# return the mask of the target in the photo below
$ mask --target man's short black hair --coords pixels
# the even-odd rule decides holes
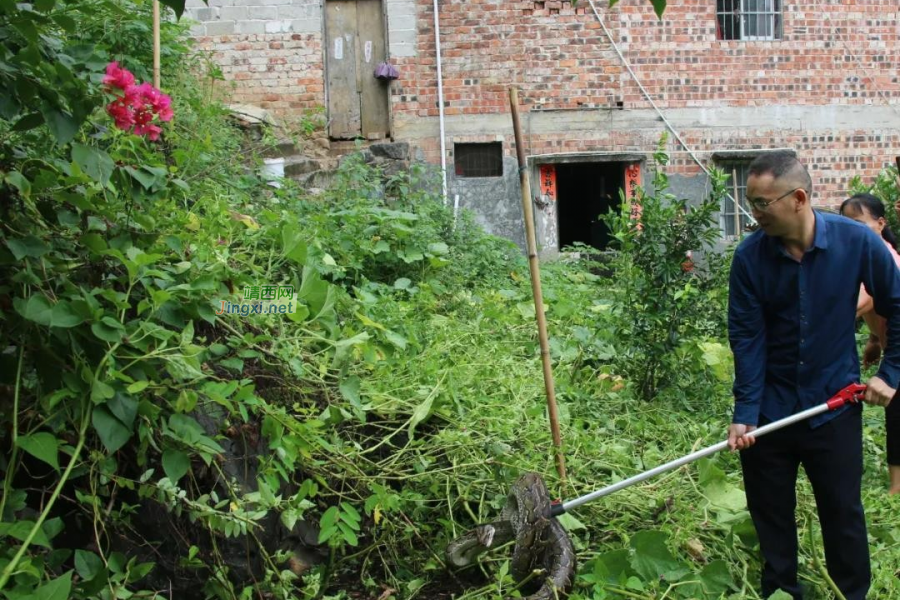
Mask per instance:
[[[801,187],[811,194],[812,190],[812,180],[806,168],[797,158],[793,151],[785,150],[778,150],[764,153],[756,157],[747,168],[750,175],[759,176],[770,174],[776,180],[783,178],[791,178],[797,186]]]

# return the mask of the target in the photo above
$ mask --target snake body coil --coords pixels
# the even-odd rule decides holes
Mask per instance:
[[[446,549],[447,560],[455,567],[464,567],[473,564],[479,555],[489,549],[515,540],[510,572],[516,581],[521,581],[536,568],[546,569],[547,573],[540,589],[525,600],[551,600],[570,587],[575,565],[574,549],[563,528],[556,520],[549,517],[550,507],[549,495],[542,479],[536,473],[527,473],[517,480],[511,490],[500,520],[474,528],[451,542]]]

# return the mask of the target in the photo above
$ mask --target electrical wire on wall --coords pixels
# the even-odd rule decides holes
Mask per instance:
[[[646,89],[617,44],[598,11],[593,0],[588,0],[594,15],[603,30],[611,45],[629,74],[651,106],[656,112],[667,128],[705,174],[709,177],[709,171],[696,154],[685,142]],[[880,89],[875,85],[876,79],[869,72],[858,55],[852,51],[843,34],[838,33],[838,40],[846,53],[854,59],[865,76],[872,83],[871,88],[894,112],[900,115],[900,108]],[[736,207],[754,223],[755,221],[748,211],[734,198],[730,194],[726,194]],[[821,7],[820,0],[814,0],[817,13],[824,15],[825,19],[832,23],[830,14]]]
[[[593,0],[588,0],[593,13],[617,55],[640,90],[667,128],[695,162],[709,178],[710,172],[693,150],[687,144],[656,103],[651,95],[646,89],[632,68],[629,62],[623,54],[596,8]],[[735,208],[748,217],[753,224],[757,222],[752,216],[741,204],[738,200],[726,192],[726,196],[734,204]]]

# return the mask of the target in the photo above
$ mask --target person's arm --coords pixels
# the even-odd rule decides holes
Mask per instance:
[[[871,296],[866,292],[865,287],[861,284],[858,298],[856,314],[857,318],[861,317],[874,310],[874,302]]]
[[[733,391],[735,399],[734,413],[729,433],[729,444],[732,450],[745,448],[754,442],[745,435],[757,427],[765,382],[766,346],[766,331],[762,305],[753,288],[748,268],[740,254],[735,253],[730,276],[728,317],[729,339],[734,356],[735,376]]]
[[[886,320],[882,317],[876,314],[874,309],[862,314],[863,318],[869,328],[870,334],[863,353],[863,366],[866,367],[876,364],[880,360],[882,351],[886,343]]]
[[[875,312],[887,320],[887,343],[882,361],[877,373],[868,383],[866,402],[886,406],[891,400],[900,381],[900,273],[890,252],[873,232],[864,237],[864,262],[862,272],[863,283],[873,298]]]

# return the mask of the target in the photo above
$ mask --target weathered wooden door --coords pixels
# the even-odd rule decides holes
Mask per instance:
[[[388,84],[374,77],[375,67],[386,58],[382,0],[326,0],[325,28],[326,40],[326,75],[330,124],[329,135],[335,139],[351,139],[359,137],[370,139],[381,139],[389,136]]]

